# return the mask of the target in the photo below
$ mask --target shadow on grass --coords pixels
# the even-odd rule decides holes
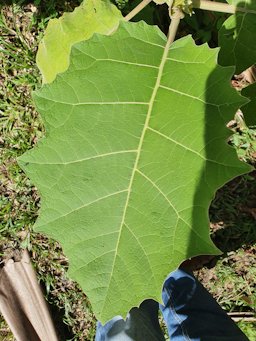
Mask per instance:
[[[212,224],[212,239],[217,247],[223,252],[233,251],[245,245],[250,245],[256,241],[255,222],[256,215],[254,209],[256,206],[255,197],[256,189],[255,172],[251,176],[245,175],[235,178],[238,174],[244,174],[250,170],[245,163],[238,163],[236,153],[227,144],[228,139],[232,133],[226,128],[226,124],[233,119],[236,112],[247,101],[241,96],[239,97],[236,91],[230,89],[231,85],[230,83],[232,75],[235,71],[234,62],[231,60],[232,65],[223,67],[218,64],[209,76],[205,85],[205,92],[201,94],[199,99],[203,99],[205,104],[204,133],[205,147],[202,154],[205,159],[205,163],[202,167],[197,189],[194,196],[192,224],[190,243],[187,250],[187,254],[214,254],[214,250],[209,247],[210,243],[204,230],[208,223],[208,214],[205,209],[205,202],[212,201],[209,215]],[[234,29],[222,33],[228,35],[229,44],[239,45],[237,39],[239,39]],[[241,19],[241,13],[237,13],[235,18],[238,30],[242,24]],[[237,6],[250,8],[250,5],[241,1]],[[219,188],[214,201],[213,199],[214,191]],[[223,184],[233,178],[233,180],[228,183],[222,188]],[[197,230],[197,236],[194,234]]]
[[[255,227],[256,219],[256,171],[254,171],[249,175],[238,177],[228,183],[217,192],[210,208],[210,215],[212,238],[217,247],[224,252],[234,251],[244,246],[250,246],[256,242],[256,231]]]

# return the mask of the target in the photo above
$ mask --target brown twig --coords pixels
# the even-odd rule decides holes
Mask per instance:
[[[232,318],[232,320],[235,322],[243,321],[244,322],[256,322],[256,317],[254,313],[252,312],[231,312],[227,314]]]

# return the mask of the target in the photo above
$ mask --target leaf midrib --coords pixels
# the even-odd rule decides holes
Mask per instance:
[[[108,293],[110,286],[115,266],[116,262],[117,253],[123,228],[125,221],[126,214],[129,203],[131,193],[134,179],[141,153],[143,143],[146,132],[149,126],[149,123],[156,95],[159,88],[163,72],[164,67],[166,62],[169,51],[170,46],[172,42],[170,37],[168,37],[164,50],[158,70],[159,69],[156,81],[149,103],[148,111],[146,117],[144,126],[141,135],[137,151],[137,155],[134,164],[128,188],[127,194],[127,198],[125,203],[124,210],[119,230],[119,233],[113,261],[112,269],[109,278],[109,282],[107,288],[107,292],[106,294],[102,310],[103,312],[107,301]]]

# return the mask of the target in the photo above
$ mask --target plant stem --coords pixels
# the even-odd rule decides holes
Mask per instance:
[[[237,12],[251,13],[256,14],[256,10],[249,9],[247,8],[237,7],[233,5],[223,3],[215,2],[207,0],[193,0],[193,8],[200,8],[198,9],[213,11],[227,13],[233,14]]]
[[[144,0],[140,2],[139,5],[134,8],[129,14],[124,17],[124,21],[128,21],[130,20],[142,10],[153,0]],[[109,35],[115,32],[118,26],[114,26],[108,33]]]
[[[143,0],[139,5],[134,8],[124,19],[125,21],[129,21],[130,20],[149,4],[152,0]]]
[[[169,29],[168,38],[169,45],[170,44],[172,44],[175,39],[179,24],[182,18],[184,18],[184,14],[183,13],[180,9],[176,8],[173,8],[173,13],[171,16],[171,21]]]

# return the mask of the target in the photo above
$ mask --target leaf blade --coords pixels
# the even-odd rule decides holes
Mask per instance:
[[[237,12],[226,20],[223,24],[219,32],[219,44],[221,48],[218,59],[219,63],[224,66],[235,65],[236,69],[235,72],[238,74],[242,72],[255,63],[256,63],[256,53],[254,47],[255,42],[254,37],[256,33],[256,4],[248,0],[241,1],[239,0],[228,0],[229,4],[237,6],[245,10],[245,12]]]
[[[101,1],[89,0],[85,1],[71,13],[64,13],[64,15],[58,19],[51,19],[45,31],[44,37],[40,42],[36,58],[37,65],[42,75],[43,83],[51,83],[55,78],[57,74],[63,72],[68,68],[69,62],[69,57],[72,45],[78,42],[89,38],[95,33],[109,34],[117,26],[119,21],[122,17],[120,13],[115,6],[108,1]]]
[[[42,201],[41,214],[35,228],[60,241],[70,261],[70,275],[79,282],[90,299],[97,317],[103,322],[118,314],[124,315],[132,306],[136,306],[144,299],[150,297],[160,301],[162,282],[169,271],[173,270],[186,258],[198,254],[218,252],[209,238],[207,209],[216,189],[235,175],[248,170],[246,166],[238,162],[235,153],[224,143],[228,133],[225,127],[224,113],[228,119],[244,101],[228,84],[233,68],[216,67],[216,50],[211,50],[206,46],[196,47],[190,37],[179,40],[169,49],[164,36],[157,28],[140,23],[121,23],[116,33],[110,37],[95,35],[91,40],[73,46],[70,67],[51,84],[45,86],[35,95],[36,103],[47,125],[48,136],[33,150],[22,157],[20,163],[40,190]],[[213,86],[218,86],[221,90],[211,95],[205,92]],[[210,129],[205,142],[205,112]],[[186,71],[186,83],[181,79]],[[228,97],[231,103],[226,105]],[[212,79],[208,85],[210,75]]]

